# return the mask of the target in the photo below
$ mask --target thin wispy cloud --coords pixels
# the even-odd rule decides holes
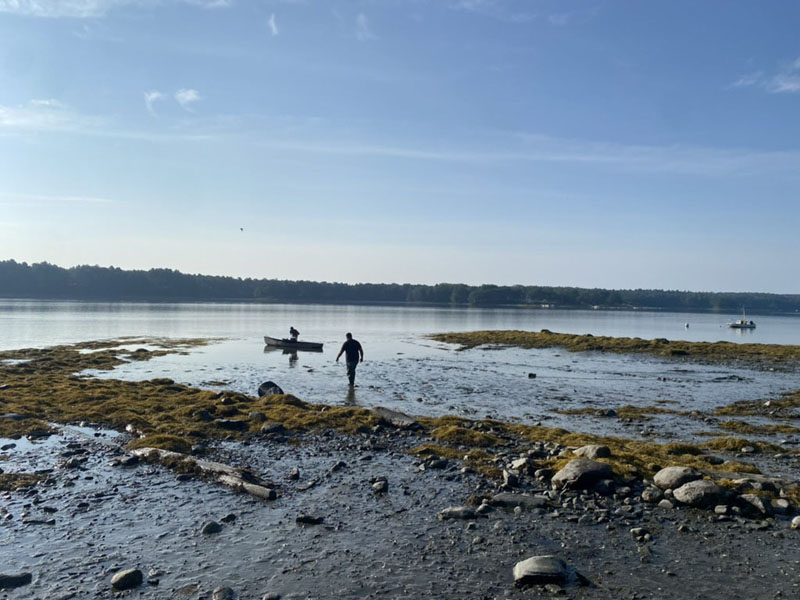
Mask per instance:
[[[762,71],[758,71],[744,75],[729,85],[729,88],[759,87],[770,93],[776,94],[787,93],[800,93],[800,56],[794,60],[783,65],[775,72],[771,74],[766,74]]]
[[[377,36],[373,32],[370,26],[367,16],[363,13],[359,13],[356,18],[356,37],[359,41],[364,42],[377,39]]]
[[[110,198],[76,195],[59,195],[37,194],[9,193],[0,193],[0,204],[8,205],[59,204],[108,204],[116,202]]]
[[[0,13],[8,13],[31,17],[48,18],[94,19],[104,17],[113,10],[121,7],[136,6],[143,8],[151,8],[168,4],[168,0],[0,0]],[[184,4],[206,9],[225,8],[232,5],[232,0],[178,0]]]
[[[525,23],[536,19],[537,14],[529,10],[529,4],[510,2],[506,0],[456,0],[449,5],[451,9],[460,11],[467,12],[501,21],[513,23]]]
[[[268,19],[268,26],[273,37],[279,35],[279,30],[277,25],[276,18],[273,12]]]
[[[156,114],[153,105],[156,101],[164,99],[164,94],[158,91],[154,90],[152,91],[144,92],[144,100],[147,111],[154,116]]]
[[[186,110],[191,112],[191,105],[202,99],[196,89],[181,89],[174,93],[174,97],[180,106]]]
[[[99,119],[83,116],[76,113],[59,101],[51,99],[34,99],[26,104],[17,106],[6,106],[0,105],[0,131],[69,131],[79,129],[83,127],[98,124]]]

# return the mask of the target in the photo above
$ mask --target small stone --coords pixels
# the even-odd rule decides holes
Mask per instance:
[[[317,525],[323,523],[323,517],[319,517],[302,513],[296,517],[296,523],[302,525]]]
[[[372,484],[372,489],[374,493],[379,494],[385,494],[388,490],[388,483],[386,479],[379,479]]]
[[[225,523],[231,523],[235,522],[236,518],[237,518],[235,514],[231,513],[229,513],[219,520]]]
[[[143,573],[138,569],[127,569],[116,573],[111,580],[111,586],[117,590],[125,590],[137,587],[143,582]]]
[[[648,487],[643,490],[641,496],[642,500],[649,503],[653,504],[659,502],[664,496],[662,490],[656,487]]]
[[[201,529],[201,533],[205,535],[215,534],[222,531],[222,525],[214,521],[207,521]]]
[[[438,520],[468,519],[476,518],[476,512],[468,506],[453,506],[444,509],[438,513]]]
[[[534,556],[515,564],[513,571],[514,578],[516,586],[521,586],[533,584],[543,584],[565,582],[567,575],[567,567],[565,562],[561,559],[551,555],[545,555],[543,556]]]
[[[213,590],[212,595],[212,600],[235,600],[236,595],[233,589],[229,587],[218,587]]]
[[[800,516],[796,516],[792,519],[791,524],[791,528],[794,529],[800,529]]]
[[[267,593],[262,596],[262,600],[280,600],[281,598],[280,594],[272,592],[273,593]]]
[[[288,476],[288,480],[295,481],[299,480],[300,476],[300,472],[298,468],[294,467],[291,471]]]
[[[594,460],[598,458],[606,458],[611,456],[611,451],[609,447],[604,445],[596,445],[592,444],[583,446],[574,451],[575,455]]]
[[[669,500],[665,498],[660,501],[659,501],[657,506],[660,508],[669,510],[674,508],[674,507],[673,503]]]

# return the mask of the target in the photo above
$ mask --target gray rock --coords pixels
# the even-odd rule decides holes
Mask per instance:
[[[17,574],[0,574],[0,589],[11,589],[30,584],[32,581],[32,573],[19,573]]]
[[[242,483],[242,489],[248,494],[255,497],[266,500],[274,500],[277,498],[277,494],[275,490],[264,486],[248,483]]]
[[[378,406],[370,409],[370,412],[392,426],[401,429],[416,429],[420,427],[419,423],[411,417],[401,412]]]
[[[773,512],[777,514],[787,514],[792,506],[789,501],[783,498],[771,499],[771,507]]]
[[[288,476],[288,480],[295,481],[299,480],[300,476],[300,472],[298,468],[294,467],[291,471]]]
[[[235,600],[236,595],[233,589],[229,587],[218,587],[213,590],[212,595],[212,600]]]
[[[591,487],[595,482],[613,476],[611,467],[607,464],[583,458],[579,458],[571,461],[563,468],[552,477],[551,482],[552,488],[561,488],[584,489]]]
[[[800,516],[796,516],[792,519],[791,524],[791,528],[796,529],[800,529]]]
[[[681,503],[694,507],[705,507],[720,504],[725,497],[725,490],[719,486],[708,480],[693,480],[673,490],[674,498]]]
[[[280,600],[281,598],[280,594],[276,593],[267,593],[265,594],[264,594],[261,600]]]
[[[258,396],[261,397],[267,395],[281,395],[285,392],[275,383],[271,381],[268,381],[261,384],[258,389]]]
[[[716,514],[724,516],[728,515],[731,511],[730,512],[730,507],[726,505],[717,505],[714,509],[715,514]]]
[[[650,503],[656,503],[663,499],[664,495],[661,489],[656,487],[649,487],[642,491],[641,497],[643,501]]]
[[[296,517],[296,523],[302,525],[317,525],[323,523],[323,517],[319,517],[302,513]]]
[[[388,490],[388,481],[384,478],[380,478],[372,483],[372,489],[374,493],[379,494],[385,494]]]
[[[739,495],[740,504],[748,511],[756,513],[760,515],[766,515],[770,514],[771,505],[766,502],[762,497],[756,494],[752,494],[748,493]]]
[[[138,569],[127,569],[118,572],[111,578],[111,586],[116,590],[125,590],[137,587],[143,582],[143,573]]]
[[[252,421],[254,421],[262,423],[266,421],[266,417],[263,412],[258,411],[254,411],[249,413],[248,418]]]
[[[207,535],[219,533],[222,529],[222,525],[214,521],[208,521],[202,526],[201,531],[202,534]]]
[[[514,493],[500,493],[491,498],[490,503],[492,506],[508,508],[522,507],[527,510],[542,508],[546,508],[549,504],[549,499],[542,495],[534,495]]]
[[[522,561],[516,563],[513,569],[515,584],[519,586],[538,584],[559,583],[564,582],[567,577],[567,564],[561,559],[551,555],[545,555],[543,556],[534,556]]]
[[[658,507],[663,509],[670,510],[674,508],[674,504],[669,500],[665,498],[658,502]]]
[[[248,429],[248,424],[246,421],[237,419],[216,419],[213,424],[223,429],[233,431],[244,431]]]
[[[265,434],[284,435],[289,431],[281,424],[277,423],[267,423],[261,427],[261,433]]]
[[[677,466],[663,468],[654,475],[654,482],[656,486],[662,489],[673,489],[678,488],[687,483],[702,478],[702,474],[694,470],[687,467]]]
[[[438,513],[439,520],[471,519],[476,518],[477,514],[472,508],[465,506],[453,506],[444,509]]]
[[[517,487],[519,486],[519,477],[514,473],[510,471],[504,469],[502,474],[503,478],[503,485],[508,488]]]
[[[579,448],[574,451],[575,455],[594,460],[598,458],[607,458],[611,456],[611,451],[609,447],[602,445],[593,445],[586,445]]]

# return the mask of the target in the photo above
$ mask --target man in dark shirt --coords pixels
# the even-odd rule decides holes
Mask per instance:
[[[356,368],[359,362],[363,362],[363,350],[361,344],[353,338],[351,333],[346,333],[346,340],[336,358],[336,363],[344,352],[346,356],[347,373],[350,386],[354,386]]]

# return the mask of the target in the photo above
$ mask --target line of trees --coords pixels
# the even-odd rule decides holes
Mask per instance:
[[[124,270],[113,267],[85,266],[62,268],[45,262],[32,264],[7,260],[0,262],[0,296],[12,298],[38,298],[96,300],[243,300],[295,303],[361,303],[430,304],[472,306],[530,306],[558,308],[579,308],[654,309],[684,311],[714,311],[737,312],[745,305],[750,312],[800,313],[800,295],[757,293],[726,293],[650,290],[613,290],[570,287],[470,285],[443,283],[432,285],[397,284],[358,284],[242,278],[185,274],[172,269]]]

